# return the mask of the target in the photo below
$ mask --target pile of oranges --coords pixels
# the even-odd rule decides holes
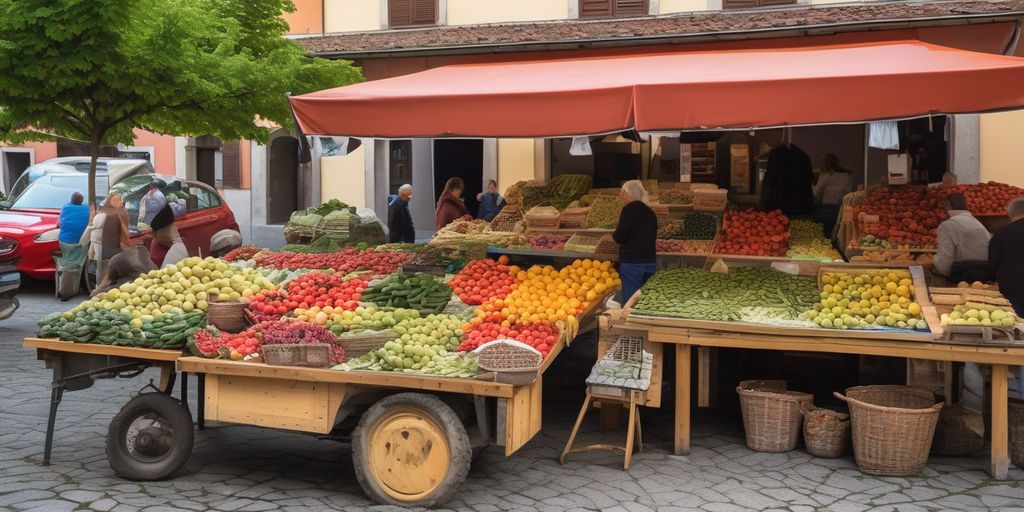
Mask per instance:
[[[510,271],[516,276],[519,283],[504,299],[497,298],[486,301],[477,309],[477,317],[473,323],[487,322],[500,324],[505,327],[544,321],[555,323],[580,314],[595,301],[620,285],[620,277],[609,261],[576,260],[570,265],[559,270],[549,266],[533,266],[526,270],[510,266]]]

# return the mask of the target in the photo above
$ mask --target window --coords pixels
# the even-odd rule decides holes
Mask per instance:
[[[222,156],[221,177],[219,184],[219,188],[239,188],[241,185],[241,162],[240,145],[239,141],[232,141],[222,144],[221,149]]]
[[[748,9],[779,6],[788,5],[796,5],[798,0],[723,0],[722,9]]]
[[[411,140],[394,140],[389,142],[389,194],[397,194],[400,186],[407,183],[411,184],[411,171],[412,167],[411,156]]]
[[[388,18],[389,28],[437,25],[438,0],[388,0]]]
[[[578,12],[580,18],[617,17],[643,16],[648,14],[649,6],[649,0],[579,0]]]
[[[88,186],[88,177],[84,175],[50,175],[39,179],[31,183],[14,201],[13,208],[59,209],[69,202],[72,194],[76,192],[82,192],[85,196]],[[97,177],[96,184],[96,191],[97,201],[101,201],[106,196],[107,190],[106,178]]]
[[[189,197],[187,201],[188,210],[191,211],[207,209],[217,207],[221,205],[221,200],[217,195],[203,188],[195,186],[190,186],[188,190]]]

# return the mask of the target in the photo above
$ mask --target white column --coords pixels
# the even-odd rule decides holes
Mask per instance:
[[[949,117],[951,124],[949,145],[950,149],[949,168],[957,177],[959,183],[966,184],[978,183],[980,179],[980,123],[978,114],[960,114]]]

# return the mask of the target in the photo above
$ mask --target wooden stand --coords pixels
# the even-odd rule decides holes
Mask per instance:
[[[638,451],[642,451],[643,447],[640,417],[637,408],[644,400],[642,391],[630,390],[620,390],[622,395],[617,397],[605,394],[601,389],[590,386],[587,391],[584,402],[566,445],[560,457],[560,463],[565,464],[569,454],[596,451],[606,451],[624,454],[624,469],[629,469],[634,448],[634,437]],[[616,403],[628,408],[629,416],[625,445],[594,444],[573,448],[573,443],[581,425],[592,403],[598,401],[604,403]]]

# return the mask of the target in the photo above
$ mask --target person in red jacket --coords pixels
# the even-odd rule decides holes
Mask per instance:
[[[470,214],[461,197],[463,193],[465,185],[462,179],[458,177],[452,177],[446,182],[445,187],[438,199],[435,214],[436,229],[440,230],[447,225],[456,220]]]

